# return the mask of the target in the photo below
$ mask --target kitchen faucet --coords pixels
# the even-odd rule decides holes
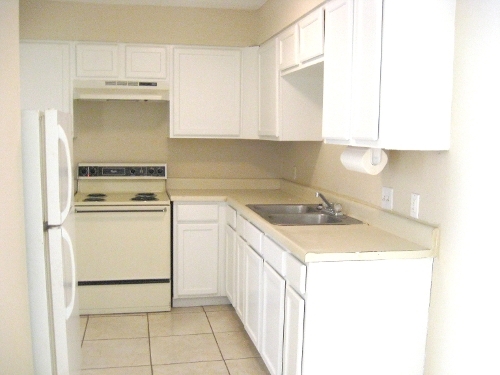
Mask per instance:
[[[325,197],[322,193],[318,192],[316,192],[316,197],[318,197],[323,200],[326,206],[326,208],[324,208],[324,210],[334,214],[334,215],[339,216],[343,215],[342,211],[342,207],[341,204],[337,203],[331,204]]]

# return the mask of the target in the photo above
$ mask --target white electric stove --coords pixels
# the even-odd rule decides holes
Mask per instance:
[[[80,312],[86,314],[167,311],[171,309],[171,219],[170,200],[166,190],[167,170],[166,164],[80,163],[77,172],[77,192],[75,196],[76,228],[76,248],[78,285],[80,296]]]

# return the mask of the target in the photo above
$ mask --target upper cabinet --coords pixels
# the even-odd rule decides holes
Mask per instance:
[[[257,122],[257,86],[255,82],[257,67],[257,48],[248,47],[248,49],[174,46],[172,53],[171,109],[170,132],[171,137],[246,138],[256,138]],[[242,87],[247,89],[242,94]]]
[[[41,109],[54,108],[64,112],[72,113],[71,99],[70,60],[70,43],[42,42],[20,42],[20,69],[21,91],[21,109]]]
[[[287,141],[322,141],[323,72],[323,58],[324,12],[322,7],[315,10],[285,30],[276,37],[262,44],[259,51],[259,138],[264,139]]]
[[[298,22],[299,44],[299,62],[302,64],[308,63],[312,59],[320,57],[323,55],[324,47],[324,8],[320,7],[306,16]]]
[[[330,0],[325,7],[324,95],[323,110],[323,136],[329,143],[390,149],[413,150],[449,150],[450,136],[454,36],[455,0],[412,2],[404,2],[396,0]]]
[[[84,77],[88,78],[93,77],[104,78],[118,78],[119,76],[120,65],[118,59],[118,44],[113,44],[109,45],[105,44],[78,44],[76,47],[76,75],[79,77]]]
[[[307,15],[294,24],[283,31],[278,35],[279,51],[279,68],[283,73],[293,71],[318,62],[322,61],[324,44],[324,10],[322,6]]]
[[[167,49],[164,47],[140,46],[126,45],[125,49],[126,67],[125,74],[127,78],[150,78],[167,79]]]
[[[78,43],[76,46],[76,76],[79,78],[103,78],[126,79],[154,79],[167,80],[167,46],[161,46],[140,45],[118,44],[98,44]]]
[[[298,57],[299,49],[298,26],[295,24],[279,34],[278,36],[279,50],[279,66],[280,70],[285,70],[289,68],[297,66],[299,63]]]
[[[259,115],[259,121],[258,132],[260,137],[270,137],[277,138],[279,134],[278,101],[279,79],[278,44],[278,39],[273,38],[260,46],[259,51]]]

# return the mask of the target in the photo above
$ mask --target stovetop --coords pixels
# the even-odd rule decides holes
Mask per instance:
[[[166,188],[167,168],[165,164],[157,164],[153,163],[143,164],[131,164],[115,163],[111,164],[97,163],[82,163],[78,165],[77,176],[77,193],[75,194],[74,201],[76,206],[93,205],[93,206],[108,205],[168,205],[170,201]]]
[[[74,199],[75,205],[81,206],[82,205],[161,205],[167,205],[171,202],[166,191],[162,192],[158,191],[159,192],[108,192],[104,193],[88,192],[77,192]]]

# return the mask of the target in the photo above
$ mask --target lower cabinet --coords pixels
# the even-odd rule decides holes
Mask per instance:
[[[261,296],[262,282],[263,260],[261,256],[253,250],[250,246],[246,245],[245,248],[245,283],[246,287],[245,302],[245,327],[250,337],[257,348],[260,348],[260,337],[262,316],[261,311]]]
[[[217,294],[218,290],[218,270],[217,266],[218,260],[218,223],[179,223],[176,228],[177,244],[176,270],[175,297],[190,296],[213,295]]]
[[[262,303],[262,329],[261,354],[262,358],[270,371],[271,375],[282,375],[283,346],[285,287],[285,281],[268,263],[264,263],[263,270]]]
[[[246,272],[245,262],[246,258],[245,249],[245,242],[241,237],[237,237],[236,246],[236,257],[235,270],[236,288],[235,295],[236,293],[235,303],[234,307],[238,315],[245,325],[245,306],[246,284]]]
[[[226,294],[230,302],[233,304],[235,303],[235,284],[236,280],[235,278],[236,272],[235,273],[236,258],[236,232],[230,225],[226,225],[225,240],[226,266],[225,264],[226,274],[225,282],[226,286]]]
[[[304,324],[305,302],[303,298],[288,285],[286,286],[285,307],[285,319],[284,334],[283,357],[283,374],[290,375],[302,375],[302,352],[303,346]]]
[[[232,241],[233,228],[227,238],[234,254],[227,254],[228,261],[234,264],[227,266],[228,274],[227,279],[234,279],[233,304],[247,331],[259,352],[271,375],[319,375],[342,374],[423,375],[433,258],[359,261],[319,262],[305,264],[275,242],[242,216],[238,214],[235,237]]]
[[[173,256],[174,271],[173,276],[173,299],[194,298],[217,297],[225,296],[225,262],[224,243],[221,239],[221,232],[225,228],[220,222],[224,215],[223,206],[212,203],[201,204],[197,203],[180,203],[174,202],[173,239],[174,237]]]

